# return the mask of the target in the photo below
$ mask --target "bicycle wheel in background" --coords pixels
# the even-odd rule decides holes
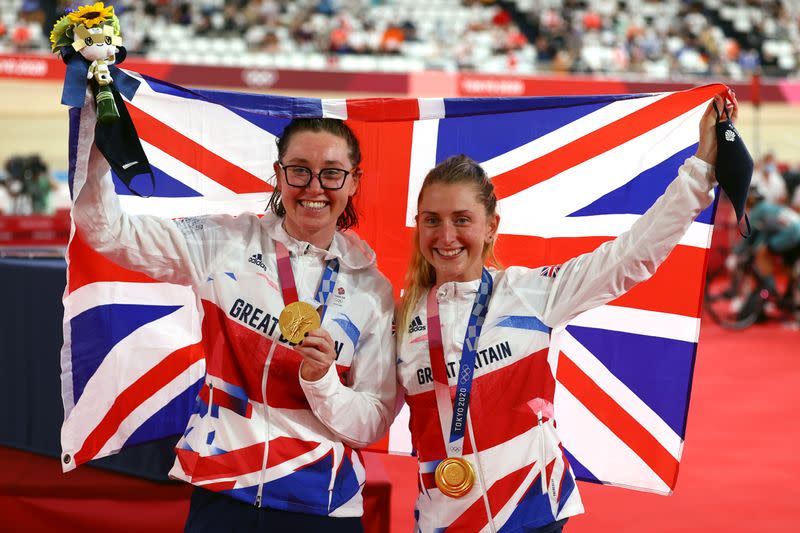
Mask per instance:
[[[724,271],[708,277],[705,288],[704,307],[709,315],[715,322],[728,329],[740,330],[752,325],[762,316],[764,303],[768,296],[768,292],[763,286],[759,278],[748,264],[744,264],[729,274]]]

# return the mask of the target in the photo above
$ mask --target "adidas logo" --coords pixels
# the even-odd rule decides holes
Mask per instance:
[[[409,325],[408,332],[410,334],[415,332],[424,331],[426,330],[426,327],[421,320],[419,316],[416,316]]]
[[[267,269],[266,265],[263,263],[262,258],[262,254],[260,253],[256,253],[258,254],[253,254],[249,259],[248,261],[258,266],[263,270],[266,271]]]

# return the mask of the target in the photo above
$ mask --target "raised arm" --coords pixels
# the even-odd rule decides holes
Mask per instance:
[[[634,223],[630,229],[613,240],[605,243],[592,252],[576,257],[564,263],[552,284],[543,315],[544,322],[551,327],[562,325],[584,311],[604,304],[620,296],[637,284],[650,278],[687,231],[695,217],[713,201],[714,167],[716,160],[716,113],[710,103],[700,121],[700,140],[697,152],[680,167],[677,178],[670,184],[664,194]],[[735,98],[730,93],[731,118],[736,119],[738,108]],[[718,94],[713,100],[719,108],[725,104],[725,99]]]
[[[78,150],[76,161],[76,184],[77,196],[74,201],[72,215],[80,236],[94,249],[121,266],[142,272],[156,279],[186,285],[197,279],[210,252],[200,233],[203,228],[194,220],[174,222],[170,219],[153,216],[136,216],[123,213],[112,184],[109,165],[94,144],[95,109],[87,105],[82,114]],[[82,186],[78,189],[80,176],[86,178]]]

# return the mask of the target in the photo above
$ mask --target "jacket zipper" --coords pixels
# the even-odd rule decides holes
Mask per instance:
[[[548,494],[548,489],[546,481],[546,452],[544,440],[545,438],[543,424],[543,419],[542,412],[538,410],[537,414],[540,437],[540,456],[541,460],[540,465],[540,471],[541,483],[543,494]]]
[[[265,446],[262,462],[262,466],[259,475],[259,483],[255,503],[255,507],[261,507],[264,480],[267,463],[269,446],[269,423],[266,386],[267,387],[268,369],[279,339],[273,339],[264,367],[261,386],[262,398],[264,408]]]
[[[207,414],[208,426],[212,426],[212,420],[213,398],[214,388],[213,384],[209,382],[208,385],[209,391],[208,410]],[[206,438],[207,447],[211,448],[212,444],[208,442],[208,433],[207,431]],[[209,456],[211,453],[209,450]]]

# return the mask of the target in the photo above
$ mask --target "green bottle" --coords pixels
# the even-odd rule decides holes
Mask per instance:
[[[100,86],[98,85],[95,92],[95,96],[97,107],[97,121],[103,123],[112,122],[118,119],[120,115],[116,106],[113,93],[108,85]]]

